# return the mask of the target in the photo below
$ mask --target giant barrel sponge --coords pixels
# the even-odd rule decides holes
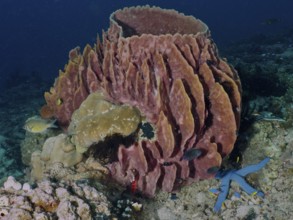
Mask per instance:
[[[129,185],[133,180],[137,181],[138,190],[149,196],[153,196],[157,188],[170,192],[182,184],[213,177],[215,168],[220,167],[223,158],[231,152],[235,143],[240,120],[241,100],[241,85],[237,73],[225,60],[220,58],[215,44],[211,38],[209,29],[203,22],[191,16],[186,16],[173,10],[164,10],[160,8],[147,6],[124,8],[113,13],[110,18],[110,26],[107,32],[103,33],[102,41],[98,41],[94,48],[86,46],[82,55],[77,48],[71,51],[69,63],[65,67],[65,71],[61,72],[50,92],[45,92],[46,106],[46,112],[50,109],[61,126],[66,130],[70,123],[73,112],[77,109],[90,93],[101,91],[109,102],[136,107],[145,120],[154,126],[155,138],[137,140],[129,146],[120,145],[117,152],[116,160],[109,162],[108,167],[113,178],[123,185]],[[194,150],[196,156],[188,157]]]

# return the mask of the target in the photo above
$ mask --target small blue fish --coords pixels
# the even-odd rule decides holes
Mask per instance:
[[[186,150],[181,159],[182,160],[187,160],[189,161],[197,158],[201,156],[202,154],[202,150],[194,148],[190,148],[192,149],[188,149],[187,152]]]
[[[165,166],[169,166],[173,165],[173,162],[165,162],[161,165]]]
[[[177,194],[175,193],[171,193],[170,199],[173,200],[177,200],[178,198]]]
[[[213,174],[217,173],[220,169],[220,167],[216,166],[212,167],[210,167],[207,171],[207,173],[212,174]]]

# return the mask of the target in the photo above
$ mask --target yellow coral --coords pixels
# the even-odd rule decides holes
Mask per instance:
[[[127,136],[136,131],[140,122],[141,122],[141,117],[139,111],[134,107],[129,106],[125,105],[116,105],[109,102],[105,100],[104,96],[101,93],[97,92],[89,95],[85,101],[82,104],[78,110],[73,113],[72,120],[68,129],[69,134],[72,136],[71,140],[73,144],[75,144],[77,152],[81,153],[86,152],[89,147],[94,144],[104,140],[107,137],[111,136],[115,134],[119,134],[123,136]]]

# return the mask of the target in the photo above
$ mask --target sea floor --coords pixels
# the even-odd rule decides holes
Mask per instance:
[[[281,35],[270,37],[260,35],[242,42],[238,42],[220,50],[222,56],[227,57],[228,61],[236,67],[242,81],[243,89],[244,103],[250,115],[260,115],[259,119],[245,122],[245,128],[239,135],[239,139],[235,147],[237,149],[235,158],[226,159],[224,166],[239,168],[258,163],[267,156],[271,158],[270,162],[260,171],[247,176],[246,180],[256,188],[264,192],[265,198],[260,198],[255,195],[248,195],[236,184],[232,182],[229,194],[219,213],[214,213],[213,208],[218,196],[208,192],[212,188],[219,188],[220,182],[215,179],[201,181],[185,187],[174,194],[159,192],[154,199],[128,198],[143,205],[143,209],[134,215],[116,217],[117,219],[183,220],[194,219],[265,219],[288,220],[293,218],[293,114],[293,30]],[[38,115],[40,107],[44,104],[43,93],[52,85],[29,76],[24,80],[8,89],[0,95],[0,185],[2,186],[8,176],[13,176],[21,183],[27,181],[30,168],[22,164],[21,145],[26,137],[23,127],[25,120],[34,115]],[[115,191],[116,195],[111,197],[107,187],[98,188],[108,199],[110,212],[119,209],[117,201],[125,200],[119,191]],[[1,205],[1,201],[8,192],[1,188],[0,193],[0,212],[6,207]],[[116,219],[113,217],[103,216],[95,219]],[[9,192],[11,199],[14,192]],[[0,219],[6,217],[0,215]]]

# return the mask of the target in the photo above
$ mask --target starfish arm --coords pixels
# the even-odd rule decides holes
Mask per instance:
[[[231,173],[229,173],[221,179],[220,192],[217,199],[216,203],[214,207],[214,210],[215,212],[219,212],[222,206],[222,204],[226,199],[229,191],[230,183],[230,177]]]
[[[248,194],[250,195],[256,192],[257,192],[257,195],[263,197],[264,195],[263,193],[257,190],[247,183],[243,177],[237,174],[233,174],[232,176],[231,174],[231,180],[232,180],[238,183],[241,188]]]
[[[248,174],[255,172],[256,172],[261,169],[269,162],[270,158],[266,158],[257,164],[247,166],[235,172],[237,174],[243,177],[247,175]]]

